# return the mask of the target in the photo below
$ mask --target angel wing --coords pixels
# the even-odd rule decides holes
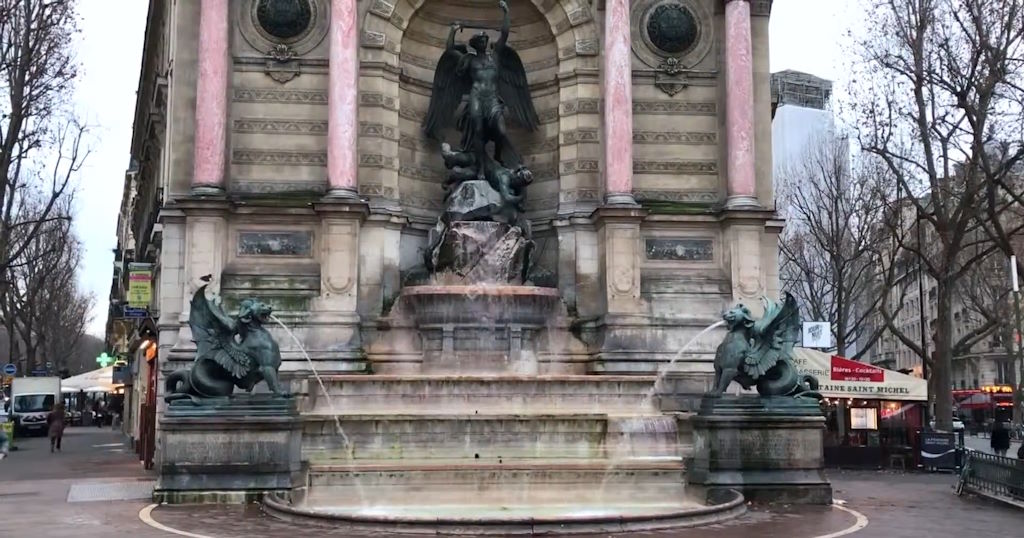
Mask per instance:
[[[230,317],[226,315],[220,307],[207,299],[205,293],[207,285],[203,285],[195,293],[190,302],[189,324],[193,334],[193,340],[197,346],[197,359],[210,358],[239,380],[251,370],[251,360],[249,356],[237,348],[233,340],[236,329]]]
[[[440,131],[449,126],[453,119],[464,94],[468,92],[470,85],[468,77],[458,72],[459,63],[467,52],[466,44],[456,44],[451,48],[447,48],[442,54],[435,69],[431,96],[427,113],[422,124],[422,128],[427,136],[436,140],[440,140]]]
[[[531,131],[535,130],[540,122],[531,98],[524,65],[514,49],[506,45],[501,45],[494,48],[499,75],[498,92],[513,119],[521,126]]]
[[[761,298],[765,311],[764,316],[753,324],[752,331],[755,344],[744,360],[746,372],[755,380],[766,373],[780,361],[789,359],[796,344],[801,324],[798,307],[795,298],[787,292],[781,305],[767,298]]]

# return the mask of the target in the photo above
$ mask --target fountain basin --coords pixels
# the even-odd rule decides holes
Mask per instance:
[[[630,501],[625,499],[605,500],[580,499],[570,493],[557,502],[530,494],[529,498],[487,499],[483,502],[437,502],[438,496],[451,495],[451,489],[422,489],[409,495],[376,498],[371,494],[361,502],[337,503],[318,495],[312,487],[308,493],[273,493],[264,498],[264,511],[282,519],[327,522],[354,529],[392,530],[407,533],[480,535],[492,534],[517,535],[636,531],[691,527],[716,523],[739,516],[745,512],[744,498],[738,492],[732,492],[716,504],[702,504],[682,496],[651,500]],[[509,487],[497,483],[495,487]]]
[[[401,299],[413,320],[419,325],[459,324],[477,326],[514,324],[542,326],[546,325],[560,299],[559,291],[555,288],[515,285],[479,283],[475,284],[406,286],[402,291]]]
[[[560,296],[557,289],[503,284],[480,283],[476,284],[447,284],[408,286],[403,289],[391,318],[392,323],[413,329],[419,341],[414,346],[423,358],[418,373],[431,374],[503,374],[534,375],[541,372],[539,356],[542,349],[550,349],[546,334],[559,315]]]

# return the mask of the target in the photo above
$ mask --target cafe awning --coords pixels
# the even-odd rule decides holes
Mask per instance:
[[[884,400],[927,401],[927,384],[926,380],[815,350],[797,347],[792,354],[799,373],[816,376],[820,385],[819,391],[825,398],[851,398]]]
[[[112,392],[121,385],[112,383],[114,366],[109,366],[102,368],[67,378],[61,381],[62,392],[71,392],[64,389],[74,389],[75,392],[79,391],[90,392]]]

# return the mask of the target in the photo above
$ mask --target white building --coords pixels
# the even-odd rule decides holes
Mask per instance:
[[[786,70],[771,74],[771,91],[773,107],[772,134],[772,150],[775,184],[775,192],[782,192],[780,182],[780,171],[799,163],[806,151],[820,143],[836,136],[836,127],[830,104],[832,89],[832,82],[809,74],[791,70]]]

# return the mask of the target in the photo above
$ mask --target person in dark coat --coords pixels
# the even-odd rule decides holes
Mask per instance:
[[[57,403],[47,416],[48,433],[49,433],[51,448],[51,454],[55,449],[60,452],[62,436],[65,426],[65,415],[63,403]]]
[[[991,434],[990,444],[994,453],[1002,457],[1005,457],[1010,446],[1010,432],[1002,422],[995,422]]]

